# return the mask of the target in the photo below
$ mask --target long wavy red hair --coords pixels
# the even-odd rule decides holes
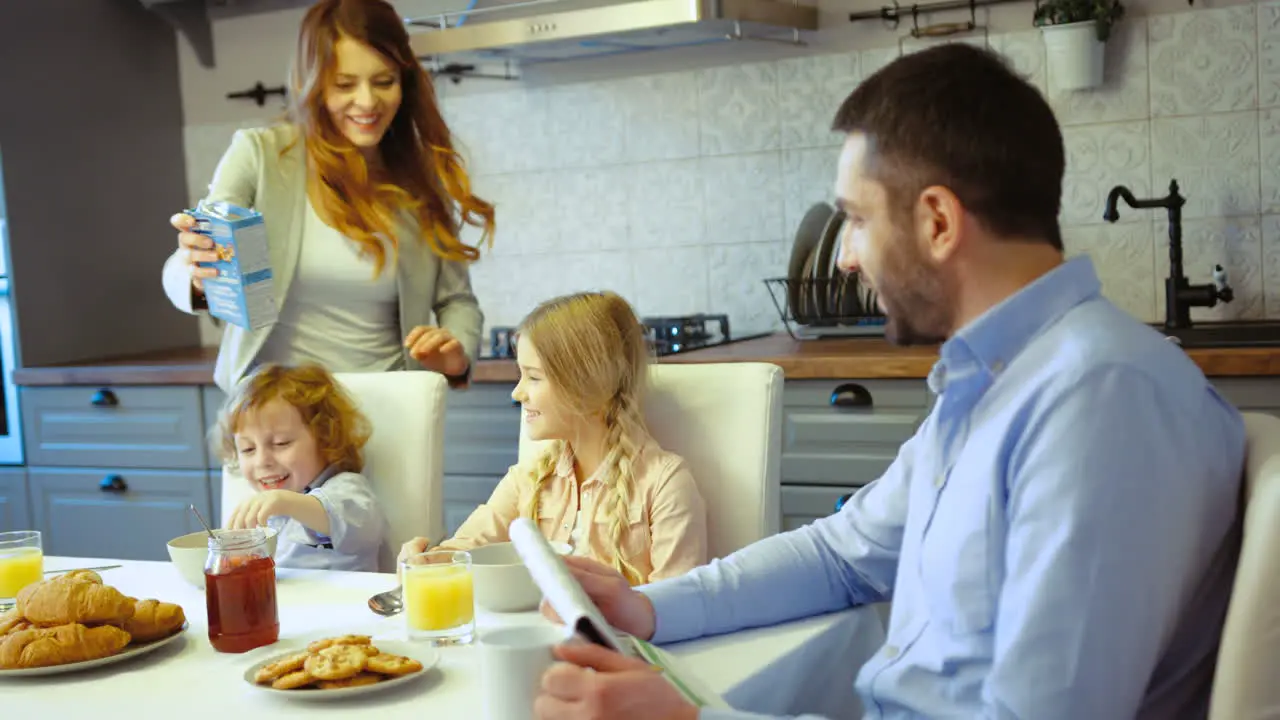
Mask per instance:
[[[458,234],[463,223],[483,229],[481,245],[491,244],[496,220],[492,204],[472,194],[470,180],[439,107],[431,80],[412,52],[405,24],[393,6],[383,0],[323,0],[310,7],[301,24],[296,57],[291,70],[290,120],[299,126],[305,139],[308,170],[307,191],[317,213],[325,222],[359,244],[366,255],[374,259],[376,273],[382,273],[387,255],[378,234],[385,236],[395,252],[400,246],[394,230],[399,213],[407,212],[417,219],[423,239],[441,259],[471,261],[479,258],[480,250],[461,241]],[[334,125],[324,105],[325,91],[333,79],[336,64],[335,45],[344,36],[373,48],[401,71],[402,103],[379,146],[386,181],[373,181],[366,160]]]

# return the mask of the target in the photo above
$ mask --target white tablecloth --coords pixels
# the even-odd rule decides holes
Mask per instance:
[[[480,716],[479,671],[475,647],[442,648],[439,666],[421,681],[340,702],[301,702],[266,696],[249,688],[240,676],[259,659],[319,637],[349,633],[369,634],[385,640],[403,639],[403,618],[380,618],[367,610],[367,597],[395,585],[390,575],[280,569],[278,590],[281,630],[278,644],[239,655],[216,653],[208,642],[203,592],[185,582],[168,562],[123,562],[124,567],[103,572],[105,582],[132,596],[157,598],[182,605],[190,626],[185,638],[140,658],[80,673],[0,680],[0,718],[199,718],[312,717],[323,714],[360,712],[367,717],[424,720],[466,720]],[[852,679],[861,665],[883,642],[882,623],[872,609],[856,609],[773,627],[672,645],[666,648],[738,709],[779,714],[823,713],[835,720],[860,717],[861,711],[852,689]],[[481,613],[476,620],[481,627],[547,622],[536,613],[493,615]],[[122,561],[46,557],[46,569],[98,566]]]

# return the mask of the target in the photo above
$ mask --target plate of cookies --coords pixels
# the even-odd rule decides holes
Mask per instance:
[[[288,698],[304,700],[332,700],[386,690],[422,677],[438,662],[439,656],[435,648],[393,641],[376,641],[366,635],[345,635],[320,639],[312,642],[304,649],[280,653],[257,662],[244,673],[244,680],[256,690]]]
[[[182,636],[188,626],[183,610],[178,604],[131,597],[104,583],[97,573],[90,571],[75,571],[27,586],[17,595],[15,607],[0,616],[0,678],[58,674],[85,670],[122,661],[157,650]]]

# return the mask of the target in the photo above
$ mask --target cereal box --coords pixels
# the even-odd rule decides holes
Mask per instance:
[[[276,322],[278,311],[272,279],[269,249],[263,217],[256,211],[223,202],[203,203],[189,213],[196,221],[195,231],[210,236],[214,241],[218,261],[210,263],[200,263],[201,267],[217,269],[218,277],[204,279],[204,290],[211,315],[246,329],[258,329]]]

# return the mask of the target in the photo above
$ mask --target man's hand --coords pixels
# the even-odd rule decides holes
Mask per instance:
[[[646,641],[652,638],[655,631],[656,621],[654,609],[648,597],[634,590],[623,576],[613,569],[589,558],[565,555],[564,560],[568,569],[610,625],[631,635]],[[556,622],[562,622],[545,600],[542,605],[543,615]]]
[[[288,490],[264,490],[243,501],[231,514],[227,527],[233,530],[245,529],[266,526],[269,518],[275,516],[293,516],[296,500],[305,496]]]
[[[582,643],[558,646],[554,652],[561,661],[544,672],[541,691],[534,704],[535,717],[540,720],[697,720],[699,709],[687,701],[665,678],[659,670],[640,660],[626,657],[595,644]]]

